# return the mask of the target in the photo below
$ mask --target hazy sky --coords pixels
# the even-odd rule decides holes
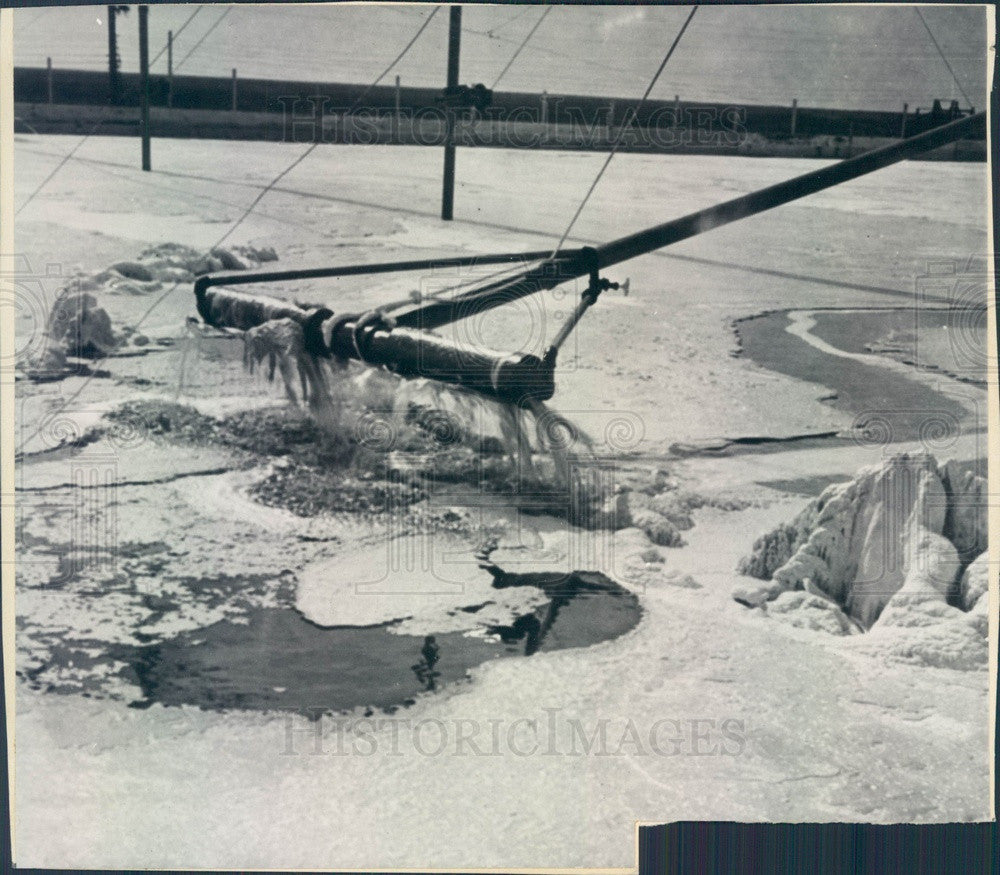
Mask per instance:
[[[801,105],[896,109],[905,101],[912,106],[928,106],[933,98],[960,98],[962,88],[980,109],[986,98],[986,7],[926,6],[921,10],[958,78],[959,89],[912,6],[708,6],[700,9],[654,91],[653,97],[756,103],[788,103],[795,96]],[[234,66],[244,76],[370,83],[400,51],[430,12],[432,5],[203,6],[175,41],[175,72],[227,76]],[[640,97],[687,13],[684,7],[554,7],[499,85],[499,89]],[[105,69],[108,60],[105,6],[16,10],[15,15],[15,65],[44,66],[47,55],[58,68]],[[539,7],[480,4],[464,7],[461,81],[492,83],[544,10]],[[406,85],[443,85],[448,14],[444,6],[396,71]],[[155,57],[165,44],[168,29],[178,31],[197,6],[153,6],[150,11],[150,54]],[[137,70],[137,15],[134,9],[118,21],[124,70]],[[166,54],[155,63],[154,72],[166,72]]]

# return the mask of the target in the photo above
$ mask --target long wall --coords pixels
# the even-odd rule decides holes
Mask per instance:
[[[455,137],[463,146],[569,149],[606,151],[625,126],[620,147],[623,151],[737,154],[764,156],[842,157],[933,127],[956,115],[953,109],[916,113],[861,112],[805,108],[652,101],[635,111],[636,101],[582,96],[512,93],[494,93],[492,106],[482,111],[461,111]],[[370,89],[354,85],[177,76],[171,85],[165,76],[153,76],[150,87],[152,136],[168,137],[369,144],[442,145],[445,137],[445,110],[435,89],[380,87]],[[15,68],[15,130],[21,132],[138,135],[138,74],[121,74],[118,106],[108,106],[108,74],[94,72]],[[927,157],[953,160],[985,160],[985,138],[951,145]]]
[[[329,115],[319,119],[300,119],[292,123],[273,113],[184,109],[152,108],[150,115],[152,137],[254,140],[277,142],[325,142],[333,144],[442,146],[445,138],[445,124],[439,117],[345,117]],[[843,158],[893,142],[895,138],[819,136],[772,140],[757,134],[738,134],[718,125],[713,129],[668,128],[658,129],[628,128],[618,148],[625,152],[726,154],[765,157],[775,156],[825,158]],[[607,151],[618,135],[617,127],[491,121],[487,120],[463,121],[455,129],[457,145],[479,147]],[[15,132],[139,136],[138,112],[133,107],[96,107],[68,104],[20,104],[15,104]],[[985,160],[985,141],[959,141],[923,156],[930,160]]]
[[[771,138],[820,136],[898,137],[905,133],[914,134],[939,124],[951,115],[950,107],[940,107],[935,114],[930,95],[925,108],[910,107],[908,112],[858,111],[792,106],[792,94],[786,106],[772,106],[676,101],[647,101],[633,118],[638,100],[563,94],[495,92],[492,105],[481,114],[490,120],[590,125],[630,123],[639,127],[664,127],[678,116],[682,125],[737,114],[748,132]],[[250,79],[236,79],[235,110],[284,114],[324,104],[326,113],[338,113],[357,104],[357,109],[378,113],[395,112],[397,100],[401,111],[412,116],[442,111],[439,89],[383,86],[371,88],[356,84]],[[107,72],[53,69],[17,67],[14,71],[15,102],[49,103],[49,82],[51,77],[52,103],[109,105],[109,82]],[[229,77],[174,76],[172,90],[166,75],[150,76],[150,104],[189,109],[233,110],[233,80]],[[135,72],[120,74],[119,104],[129,106],[138,105],[139,77]]]

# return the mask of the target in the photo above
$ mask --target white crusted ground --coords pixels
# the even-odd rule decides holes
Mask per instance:
[[[731,599],[736,563],[758,536],[799,513],[810,500],[759,484],[811,477],[845,480],[893,447],[788,448],[774,453],[663,461],[668,444],[729,436],[794,434],[847,426],[851,418],[818,401],[825,388],[761,371],[737,357],[730,320],[774,307],[904,305],[927,261],[984,251],[984,166],[911,163],[611,270],[612,278],[633,277],[630,298],[606,295],[576,333],[560,374],[556,406],[635,468],[664,468],[682,486],[720,500],[696,511],[683,548],[659,548],[665,563],[633,560],[650,545],[636,528],[590,543],[549,518],[526,518],[523,532],[533,570],[581,550],[641,596],[644,620],[625,637],[590,648],[494,661],[475,670],[473,683],[448,689],[395,716],[446,734],[444,752],[425,756],[398,722],[348,737],[344,756],[329,737],[323,755],[314,753],[316,723],[280,715],[173,708],[128,709],[123,701],[17,687],[16,854],[20,865],[82,867],[400,867],[630,866],[635,820],[670,819],[941,821],[988,819],[988,673],[907,664],[833,636],[752,614]],[[21,668],[33,668],[52,640],[128,641],[136,629],[175,633],[283,599],[357,619],[363,612],[322,585],[322,571],[386,543],[378,524],[343,517],[303,519],[252,503],[244,489],[262,470],[230,470],[231,458],[210,448],[196,453],[139,443],[99,456],[40,455],[22,468],[22,485],[57,487],[19,495],[25,529],[17,609]],[[460,152],[456,222],[445,227],[436,217],[440,156],[436,149],[319,149],[270,193],[229,242],[272,246],[289,267],[553,244],[604,156],[480,150]],[[153,174],[138,172],[135,142],[89,139],[18,218],[17,243],[37,275],[49,264],[92,274],[166,240],[208,251],[260,189],[302,146],[156,141]],[[189,287],[181,286],[144,320],[144,334],[178,340],[142,357],[112,360],[113,378],[18,386],[20,428],[28,449],[54,445],[63,433],[46,418],[67,401],[66,421],[85,425],[122,399],[153,394],[219,412],[281,399],[281,391],[242,375],[238,342],[183,343],[185,318],[195,312]],[[818,166],[808,161],[618,156],[580,222],[581,240],[601,241]],[[109,460],[117,473],[114,568],[87,561],[70,584],[46,588],[58,565],[44,542],[71,543],[73,460],[92,468]],[[566,304],[553,296],[485,318],[472,335],[502,348],[550,338]],[[353,309],[407,293],[412,277],[285,287],[290,295]],[[17,137],[18,197],[25,198],[77,141],[58,137]],[[102,301],[116,326],[135,324],[152,299],[122,294]],[[608,756],[573,754],[574,725],[591,735],[604,720]],[[957,439],[949,454],[969,460],[983,452],[982,434]],[[36,303],[43,314],[60,281],[43,278]],[[520,756],[535,740],[529,721],[539,720],[541,752]],[[189,580],[213,577],[217,591],[195,592]],[[456,740],[476,730],[481,757]],[[544,756],[551,719],[558,755]],[[525,556],[508,543],[493,558]],[[32,338],[30,306],[18,328]],[[492,725],[502,741],[492,755]],[[70,687],[75,667],[61,668]]]

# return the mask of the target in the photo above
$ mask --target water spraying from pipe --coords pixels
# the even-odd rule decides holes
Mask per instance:
[[[541,400],[531,399],[522,404],[485,396],[460,386],[425,378],[404,378],[385,369],[336,358],[315,355],[306,348],[303,327],[293,318],[279,317],[251,327],[243,333],[243,365],[251,373],[262,372],[268,383],[280,378],[288,402],[308,410],[327,435],[337,441],[352,443],[367,458],[376,453],[393,463],[412,468],[422,467],[413,457],[463,448],[476,456],[503,456],[515,478],[504,479],[537,488],[541,486],[565,496],[584,494],[576,469],[594,459],[594,444],[582,430]],[[426,475],[426,468],[413,473]]]

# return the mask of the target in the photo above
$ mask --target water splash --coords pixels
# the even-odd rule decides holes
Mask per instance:
[[[367,450],[386,454],[403,453],[420,447],[441,450],[463,446],[480,455],[500,455],[507,458],[521,478],[563,493],[581,494],[576,469],[594,456],[593,442],[580,428],[541,401],[532,401],[526,406],[500,401],[460,387],[424,378],[403,378],[383,368],[376,368],[356,362],[316,357],[305,349],[302,328],[292,319],[276,319],[244,332],[244,365],[251,373],[261,368],[270,383],[280,376],[288,402],[308,409],[325,431],[339,439],[348,439]]]

